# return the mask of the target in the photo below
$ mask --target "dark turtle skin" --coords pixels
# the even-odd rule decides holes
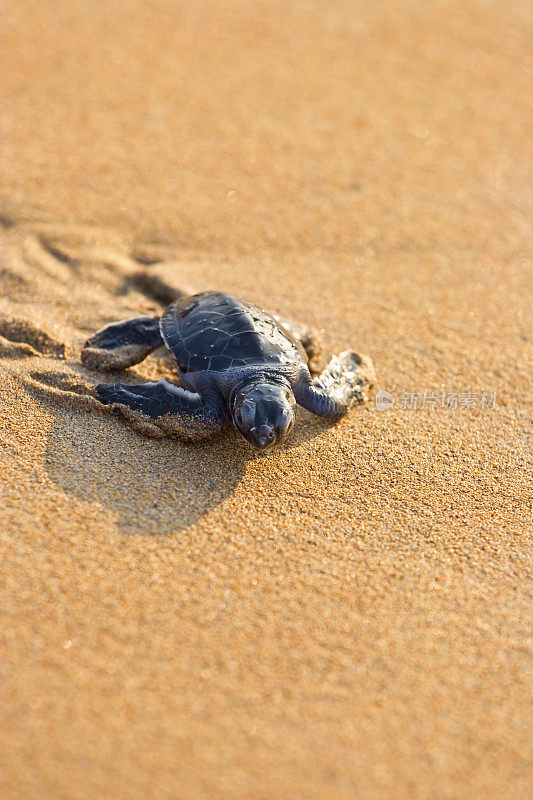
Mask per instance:
[[[157,347],[165,345],[175,359],[183,386],[176,386],[164,380],[136,385],[122,383],[96,385],[96,394],[103,403],[112,405],[129,419],[142,414],[162,430],[186,440],[201,440],[222,429],[230,419],[246,439],[261,450],[267,449],[282,441],[293,427],[296,403],[319,416],[334,420],[344,415],[352,403],[363,401],[365,388],[373,383],[373,370],[371,361],[348,350],[334,357],[319,377],[313,377],[310,368],[317,351],[316,338],[304,327],[284,322],[246,301],[218,292],[205,292],[179,299],[165,310],[160,317],[143,317],[111,324],[87,340],[82,351],[82,361],[86,366],[108,370],[122,369],[140,362]]]

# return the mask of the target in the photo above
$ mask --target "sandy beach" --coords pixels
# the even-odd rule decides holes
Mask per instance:
[[[5,0],[2,27],[0,225],[0,494],[3,561],[1,600],[1,799],[19,800],[526,800],[531,791],[530,590],[531,472],[530,338],[531,260],[531,5],[521,1],[349,2],[69,0]],[[380,411],[374,395],[334,427],[300,409],[294,433],[279,449],[258,454],[234,430],[198,445],[145,437],[96,402],[91,389],[106,376],[82,366],[79,352],[86,338],[110,321],[159,312],[174,292],[225,289],[282,315],[323,329],[329,353],[350,347],[373,358],[380,390],[392,394],[392,406]],[[158,351],[129,372],[144,381],[171,376],[172,363]]]

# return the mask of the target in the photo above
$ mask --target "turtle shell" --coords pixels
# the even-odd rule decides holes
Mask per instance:
[[[254,305],[226,294],[213,292],[206,292],[178,300],[163,313],[160,324],[162,338],[183,372],[209,370],[218,372],[250,366],[273,366],[307,361],[305,352],[299,343],[267,313]]]

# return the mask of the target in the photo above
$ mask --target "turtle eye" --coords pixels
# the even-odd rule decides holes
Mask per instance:
[[[242,431],[249,428],[253,425],[254,413],[254,404],[247,397],[243,400],[241,399],[236,403],[234,411],[234,417],[237,424]]]

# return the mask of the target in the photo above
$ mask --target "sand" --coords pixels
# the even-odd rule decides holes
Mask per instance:
[[[529,796],[528,547],[530,517],[528,384],[530,268],[531,10],[524,2],[310,2],[79,0],[6,0],[3,14],[0,345],[2,549],[2,800],[465,800],[520,800]],[[379,411],[374,399],[332,427],[301,410],[292,439],[274,453],[256,454],[233,431],[194,447],[169,438],[146,438],[97,404],[90,390],[104,375],[80,365],[80,348],[87,337],[107,322],[141,313],[157,313],[173,291],[210,288],[234,291],[282,315],[325,329],[329,352],[350,347],[373,358],[380,389],[395,395],[394,407]],[[129,372],[144,379],[170,376],[170,362],[156,355]]]

